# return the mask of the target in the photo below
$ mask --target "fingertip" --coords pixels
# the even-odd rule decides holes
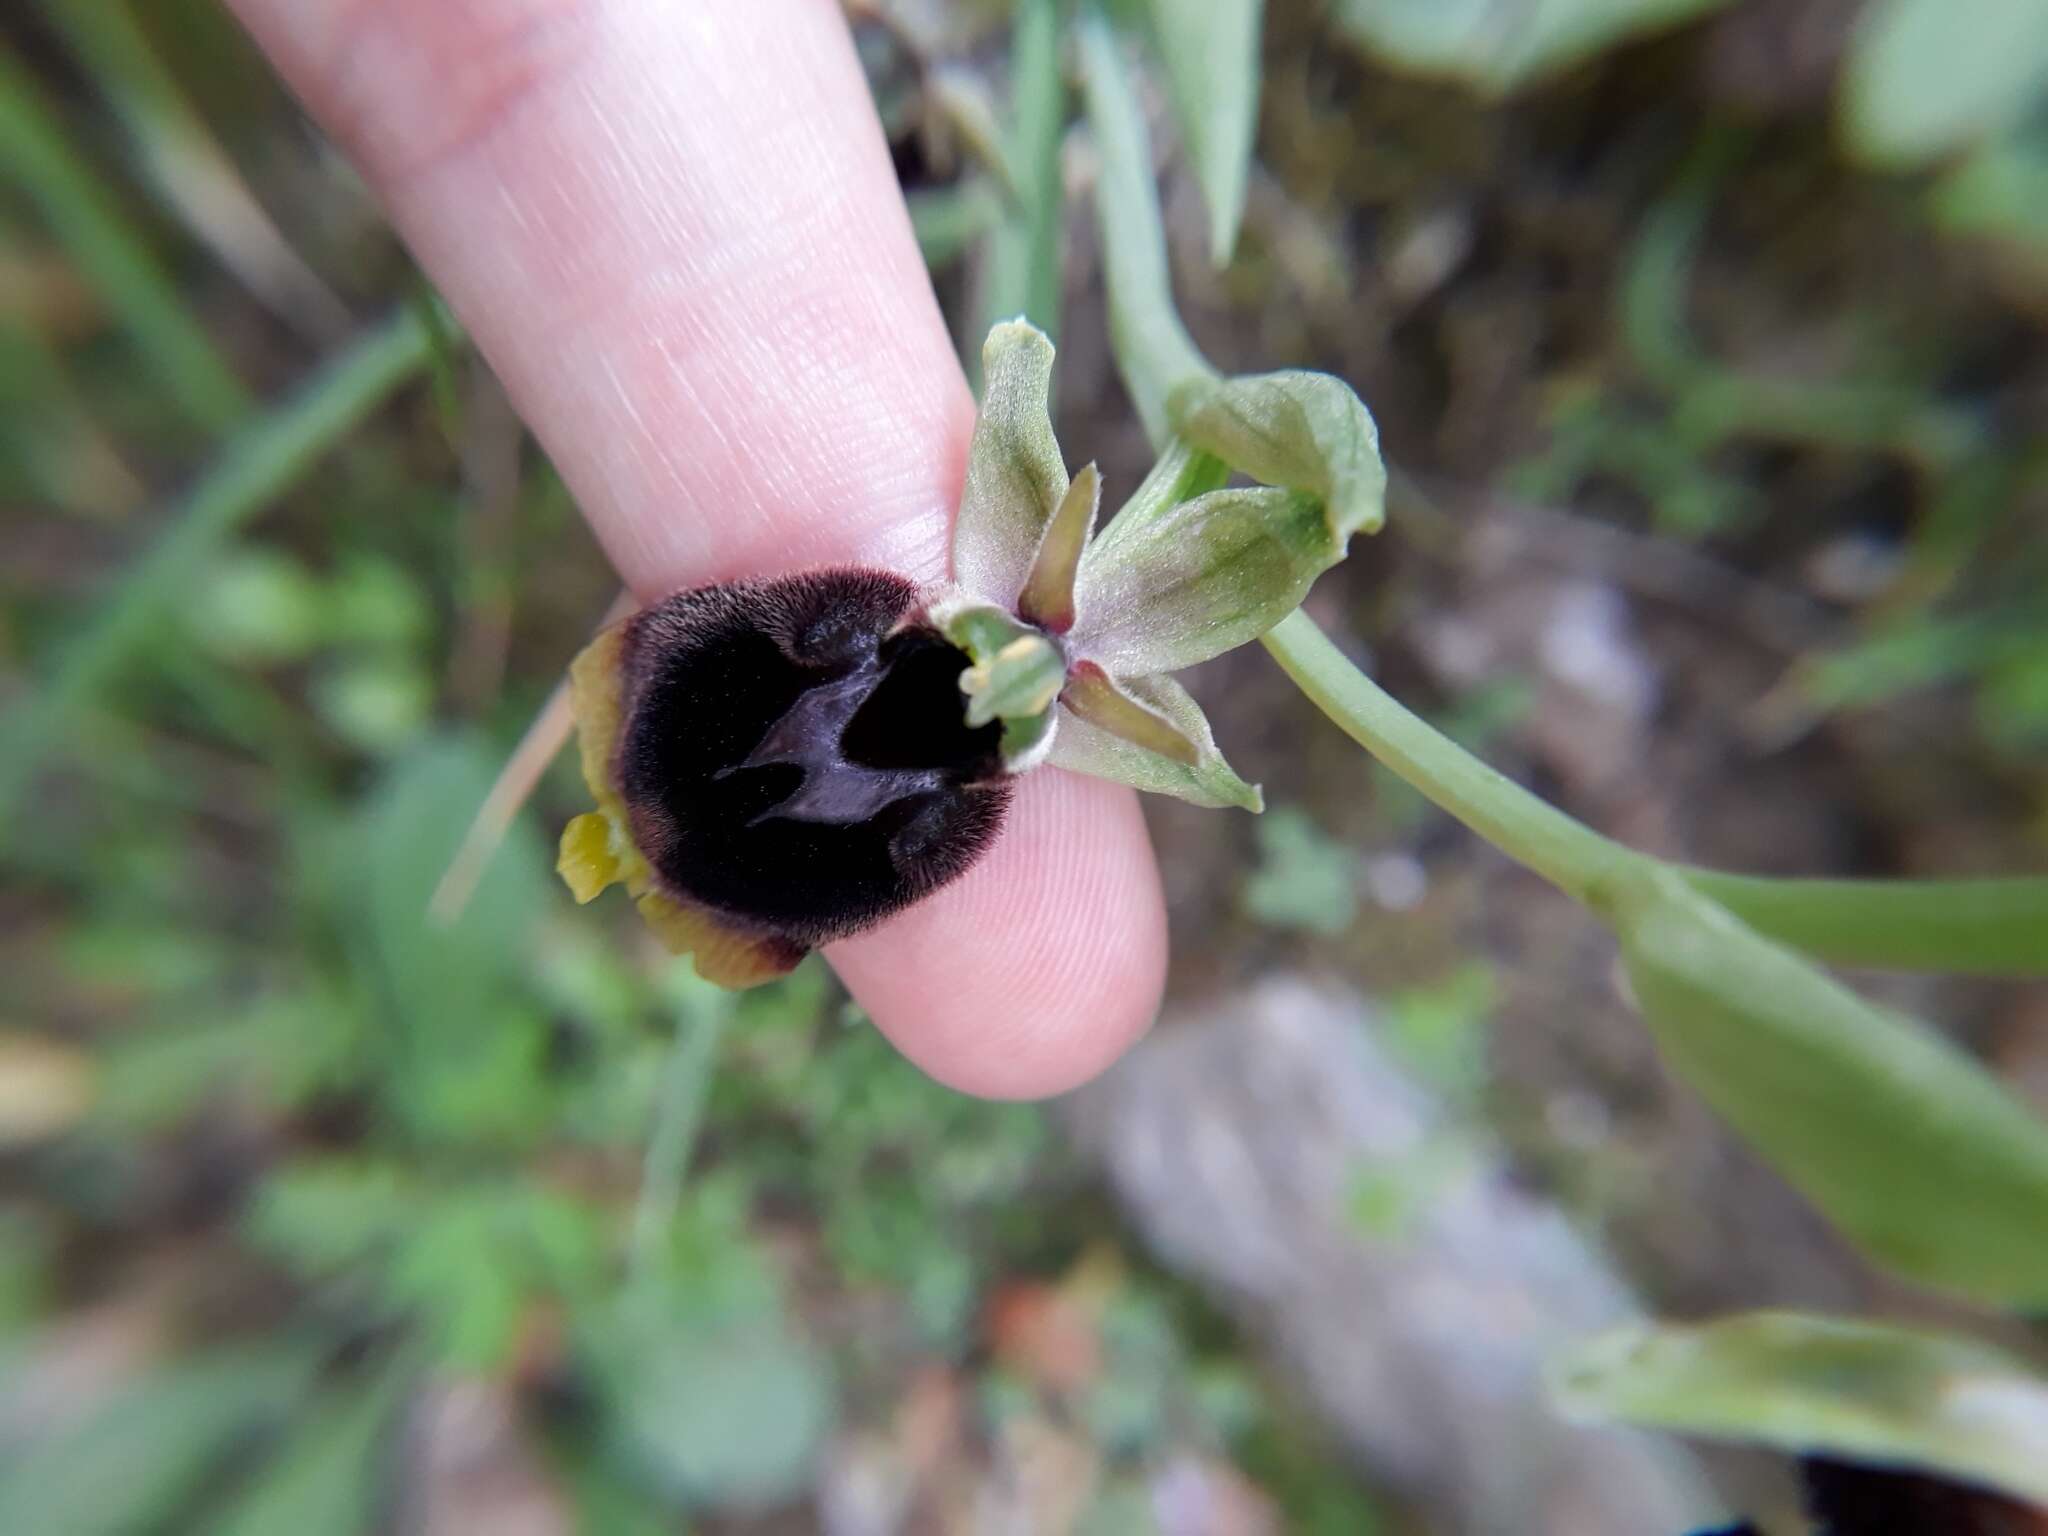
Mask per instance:
[[[1063,1093],[1099,1075],[1145,1032],[1155,1017],[1163,988],[1167,948],[1162,893],[1148,836],[1134,793],[1102,781],[1046,768],[1022,780],[1004,835],[968,875],[873,932],[830,947],[827,958],[891,1042],[930,1076],[960,1091],[997,1099],[1032,1099]]]

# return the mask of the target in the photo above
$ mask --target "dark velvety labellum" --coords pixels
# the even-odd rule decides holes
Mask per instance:
[[[1826,1458],[1807,1458],[1800,1462],[1806,1505],[1814,1536],[2048,1536],[2048,1512],[1980,1487],[1954,1482],[1912,1469],[1871,1465]],[[1763,1536],[1757,1526],[1747,1523],[1700,1532],[1695,1536]]]
[[[1980,1487],[1951,1481],[1911,1469],[1876,1466],[1812,1457],[1801,1463],[1809,1510],[1819,1536],[2048,1536],[2048,1512]]]
[[[678,593],[628,621],[621,651],[625,713],[616,762],[617,782],[631,813],[634,841],[671,895],[718,912],[753,930],[816,946],[883,918],[962,873],[993,840],[1008,802],[997,724],[968,728],[958,678],[971,659],[919,620],[920,600],[915,584],[888,572],[832,570]]]

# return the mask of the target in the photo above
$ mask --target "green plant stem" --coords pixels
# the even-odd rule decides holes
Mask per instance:
[[[212,468],[165,520],[168,529],[125,575],[59,657],[49,680],[13,711],[0,746],[0,827],[5,827],[32,775],[61,739],[79,707],[89,701],[157,629],[159,620],[190,588],[228,534],[293,486],[317,460],[425,363],[428,333],[417,314],[407,310],[363,338],[292,398],[252,424],[226,447]]]
[[[70,146],[27,71],[8,49],[0,46],[0,163],[35,202],[59,239],[131,331],[148,365],[157,373],[175,405],[200,426],[217,431],[236,426],[254,407],[250,394],[189,309],[175,283],[88,164]]]
[[[1465,751],[1394,700],[1356,668],[1303,612],[1296,610],[1266,634],[1262,642],[1294,682],[1336,724],[1388,768],[1445,811],[1572,896],[1587,901],[1601,883],[1644,858],[1584,826]]]
[[[1084,66],[1086,107],[1099,158],[1096,192],[1114,354],[1153,447],[1162,448],[1172,433],[1169,405],[1177,392],[1205,385],[1218,376],[1186,332],[1172,302],[1168,251],[1158,207],[1146,130],[1110,26],[1094,12],[1084,12],[1078,28]]]
[[[647,1147],[631,1236],[630,1271],[637,1278],[648,1274],[658,1248],[672,1226],[702,1119],[717,1050],[730,1010],[722,996],[703,1009],[686,1009],[680,1021],[664,1074],[653,1132]]]
[[[1994,878],[1975,880],[1844,880],[1755,877],[1702,869],[1680,871],[1693,887],[1760,932],[1824,960],[1843,965],[2017,976],[2048,974],[2048,878]]]
[[[285,322],[324,342],[344,336],[350,327],[348,311],[291,246],[262,207],[136,19],[129,0],[40,0],[43,14],[66,41],[124,127],[142,170],[189,232]]]
[[[981,334],[996,323],[1021,314],[1051,337],[1058,338],[1062,287],[1060,265],[1063,191],[1058,153],[1066,117],[1066,88],[1061,67],[1060,15],[1057,0],[1025,0],[1016,8],[1011,89],[1012,113],[1006,159],[1015,172],[1015,209],[992,230],[981,278]],[[978,365],[978,353],[970,353],[970,365]]]
[[[1910,970],[1950,970],[2012,976],[2048,974],[2048,877],[1939,881],[1870,881],[1757,877],[1700,869],[1680,869],[1687,883],[1759,933],[1830,963]],[[1617,877],[1657,862],[1594,832],[1483,763],[1399,704],[1357,669],[1304,613],[1294,612],[1268,633],[1263,642],[1289,676],[1333,722],[1425,797],[1569,894],[1595,906]]]

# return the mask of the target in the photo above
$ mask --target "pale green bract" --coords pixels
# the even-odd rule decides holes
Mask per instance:
[[[1909,1467],[1995,1488],[2034,1502],[2048,1502],[2048,1382],[2021,1362],[1975,1341],[1890,1325],[1787,1313],[1755,1313],[1695,1326],[1633,1326],[1574,1349],[1551,1370],[1552,1396],[1570,1416],[1773,1446],[1789,1452]]]
[[[1349,388],[1331,376],[1303,372],[1193,380],[1167,408],[1178,432],[1131,500],[1097,533],[1098,474],[1091,464],[1070,480],[1047,410],[1054,352],[1044,333],[1020,318],[993,327],[981,357],[985,383],[953,545],[955,584],[929,601],[930,619],[971,658],[960,681],[970,725],[1001,721],[1004,766],[1014,774],[1046,762],[1203,805],[1261,809],[1260,792],[1229,767],[1192,695],[1165,675],[1255,639],[1299,605],[1316,576],[1343,557],[1352,533],[1380,525],[1385,481],[1372,420]],[[1269,484],[1225,488],[1232,468]]]

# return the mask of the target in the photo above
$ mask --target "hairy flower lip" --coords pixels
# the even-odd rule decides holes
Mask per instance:
[[[1010,799],[993,726],[970,728],[962,713],[956,678],[969,660],[926,620],[924,594],[906,577],[877,570],[837,567],[678,591],[607,630],[580,656],[571,676],[586,777],[600,807],[565,830],[559,867],[580,901],[622,881],[670,948],[695,952],[701,972],[728,985],[746,985],[785,971],[816,946],[861,930],[964,873],[995,838]]]

